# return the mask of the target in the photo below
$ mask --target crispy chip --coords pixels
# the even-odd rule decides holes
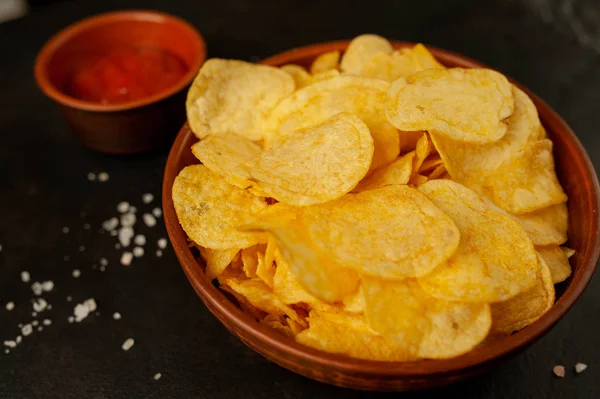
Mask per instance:
[[[438,179],[442,177],[446,172],[445,166],[443,164],[438,166],[427,176],[426,176],[428,180]]]
[[[419,65],[422,69],[437,68],[444,68],[444,66],[438,62],[435,58],[427,49],[423,44],[419,43],[412,48],[412,52],[415,54]]]
[[[293,64],[287,64],[280,67],[281,70],[289,74],[293,79],[295,83],[296,89],[299,89],[312,83],[313,82],[313,78],[309,72],[303,67],[299,65]]]
[[[388,40],[380,36],[369,34],[364,34],[353,39],[347,48],[341,60],[340,67],[343,72],[358,75],[363,75],[367,69],[372,68],[369,64],[373,58],[391,54],[394,51],[392,46]]]
[[[240,252],[243,266],[243,270],[247,278],[253,278],[257,276],[257,270],[259,262],[259,254],[265,253],[266,245],[256,245],[251,247],[242,249]]]
[[[234,248],[217,250],[203,247],[199,247],[199,250],[206,263],[205,273],[210,280],[218,277],[233,260],[240,250],[239,248]]]
[[[503,137],[507,129],[506,120],[513,113],[513,100],[509,83],[505,77],[497,72],[487,69],[427,69],[394,81],[388,93],[386,111],[389,121],[400,130],[407,131],[427,130],[432,134],[438,135],[465,142],[482,143],[495,141]]]
[[[313,83],[324,80],[339,76],[340,72],[337,70],[332,69],[328,71],[322,72],[312,75],[312,82],[310,83]]]
[[[331,51],[322,54],[317,57],[312,63],[310,69],[311,74],[314,75],[321,73],[326,72],[333,70],[337,70],[339,68],[340,56],[340,51]]]
[[[384,113],[383,104],[389,84],[379,80],[353,76],[339,76],[316,82],[298,91],[281,101],[273,111],[269,120],[269,130],[273,133],[264,140],[266,148],[272,147],[282,138],[300,129],[306,128],[317,125],[337,114],[346,112],[356,115],[368,126],[374,142],[374,151],[371,170],[390,162],[398,156],[400,149],[400,141],[398,132],[387,120]]]
[[[285,316],[276,316],[269,313],[264,319],[260,320],[261,323],[267,325],[267,326],[276,330],[280,333],[284,335],[289,337],[293,337],[296,335],[287,323]]]
[[[539,263],[534,287],[527,291],[518,295],[510,300],[503,302],[495,303],[491,305],[493,325],[492,326],[493,331],[504,333],[511,333],[519,330],[533,323],[552,307],[555,299],[555,293],[550,270],[542,258],[538,256]]]
[[[523,227],[531,239],[534,245],[542,246],[555,244],[556,245],[562,244],[567,241],[568,218],[568,212],[566,203],[554,205],[532,212],[513,216]]]
[[[438,298],[467,302],[480,302],[484,303],[504,301],[528,289],[534,285],[537,266],[537,258],[533,245],[522,227],[509,217],[493,211],[471,190],[449,180],[431,180],[418,189],[452,219],[459,229],[461,238],[459,247],[451,258],[424,277],[419,278],[419,283],[426,292]]]
[[[293,304],[304,303],[312,305],[322,301],[313,296],[302,287],[298,279],[292,272],[288,264],[281,255],[279,251],[274,252],[277,265],[273,281],[273,291],[285,304]]]
[[[274,276],[276,272],[275,265],[275,257],[276,245],[274,240],[269,237],[264,254],[262,252],[258,252],[258,262],[256,271],[256,275],[262,280],[271,288],[273,288],[273,284]]]
[[[431,297],[422,290],[414,279],[408,279],[401,281],[387,281],[371,278],[363,278],[363,285],[366,304],[365,317],[369,326],[378,332],[397,347],[417,357],[430,358],[447,358],[457,356],[467,352],[484,340],[490,328],[492,322],[489,305],[485,304],[468,304],[448,301]]]
[[[550,245],[548,246],[544,246],[536,247],[537,252],[539,253],[545,262],[549,269],[551,274],[553,284],[559,283],[567,279],[571,275],[572,271],[569,261],[569,252],[565,251],[566,250],[573,251],[566,248],[564,249],[557,245]]]
[[[418,141],[422,136],[426,132],[422,131],[399,131],[400,140],[401,148],[401,153],[407,153],[415,150]]]
[[[424,184],[428,181],[428,178],[427,177],[420,174],[416,174],[412,176],[410,182],[409,180],[409,184],[414,185],[412,186],[418,187]]]
[[[415,157],[415,152],[411,152],[400,157],[391,163],[375,170],[358,184],[354,191],[357,192],[386,186],[396,184],[408,184],[409,181],[412,174],[413,160]]]
[[[262,213],[252,225],[259,230],[265,230],[274,235],[278,242],[278,247],[303,286],[314,295],[326,300],[336,300],[330,295],[321,296],[320,288],[312,288],[301,279],[316,280],[304,268],[314,268],[321,263],[336,264],[343,268],[350,268],[362,274],[385,278],[399,279],[425,275],[453,254],[459,243],[459,233],[453,221],[416,190],[407,186],[391,185],[354,194],[349,194],[335,201],[309,207],[297,208],[278,204],[271,206],[269,211]],[[322,279],[327,286],[329,279]],[[301,266],[300,258],[305,265]]]
[[[190,239],[200,246],[213,249],[246,248],[261,242],[266,242],[266,237],[260,234],[238,231],[237,227],[245,221],[247,217],[267,208],[267,204],[264,198],[255,197],[244,190],[228,184],[225,180],[202,165],[192,165],[183,169],[175,179],[172,191],[174,205],[179,221]]]
[[[293,92],[295,87],[294,81],[290,75],[276,68],[264,65],[258,65],[236,60],[210,59],[204,63],[188,92],[186,105],[188,121],[192,130],[200,139],[212,134],[233,133],[244,136],[252,140],[262,140],[265,132],[263,124],[268,114],[280,100]]]
[[[425,174],[434,170],[439,166],[444,164],[439,154],[432,154],[424,160],[420,167],[418,172],[421,173]]]
[[[258,157],[247,162],[240,166],[254,182],[254,186],[267,196],[288,204],[303,206],[326,202],[340,197],[354,188],[368,171],[373,154],[373,141],[366,126],[358,117],[348,114],[339,114],[312,128],[308,128],[287,136],[273,147],[265,151]]]

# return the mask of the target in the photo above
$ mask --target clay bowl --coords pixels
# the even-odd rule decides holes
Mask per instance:
[[[290,370],[313,379],[340,386],[366,390],[395,391],[424,389],[451,384],[488,370],[522,350],[546,333],[572,306],[586,287],[595,269],[599,254],[598,218],[599,190],[597,177],[588,156],[575,135],[562,119],[541,99],[527,91],[535,103],[548,134],[553,141],[558,175],[570,199],[568,204],[570,215],[569,246],[577,251],[571,259],[573,275],[557,288],[557,300],[552,309],[536,322],[513,335],[488,341],[463,356],[446,360],[425,360],[405,363],[366,361],[322,352],[299,344],[256,322],[243,312],[208,280],[195,254],[188,248],[187,238],[178,221],[171,196],[172,185],[178,172],[187,165],[198,163],[190,151],[190,146],[197,141],[187,124],[181,129],[170,152],[165,171],[163,187],[163,201],[165,221],[170,239],[183,269],[193,287],[211,312],[236,336],[248,346],[268,359]],[[326,51],[346,49],[348,42],[333,42],[294,49],[268,58],[263,63],[275,66],[291,63],[307,66],[318,55]],[[479,63],[462,56],[438,49],[432,49],[434,55],[447,66],[482,67]],[[394,47],[399,48],[412,44],[394,41]]]
[[[153,11],[120,11],[90,17],[67,27],[49,40],[40,51],[35,62],[34,73],[38,85],[45,94],[55,101],[77,135],[86,146],[102,152],[124,154],[140,152],[171,144],[174,133],[185,120],[185,99],[188,88],[206,56],[205,42],[199,32],[185,21],[170,15]],[[105,55],[113,49],[126,46],[139,46],[159,48],[179,57],[187,65],[187,72],[177,83],[161,92],[141,99],[120,104],[103,104],[79,100],[65,92],[73,73],[96,57]]]

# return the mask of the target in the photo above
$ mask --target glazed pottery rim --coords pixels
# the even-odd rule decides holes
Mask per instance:
[[[590,220],[597,233],[592,237],[593,245],[589,258],[571,277],[568,287],[550,310],[534,323],[520,331],[480,346],[460,356],[447,359],[428,359],[406,362],[397,362],[366,360],[322,351],[299,344],[292,338],[286,337],[253,319],[225,296],[206,276],[199,262],[188,248],[187,236],[180,225],[175,212],[171,195],[172,184],[179,170],[175,170],[175,163],[187,149],[182,145],[192,133],[186,124],[178,134],[169,154],[164,175],[162,195],[165,221],[168,234],[174,248],[186,248],[180,252],[176,251],[180,264],[192,286],[209,309],[235,336],[245,334],[244,339],[251,341],[253,349],[259,348],[268,353],[276,353],[323,370],[372,378],[420,377],[449,374],[475,368],[497,359],[506,358],[538,339],[552,328],[574,304],[588,285],[595,270],[600,253],[600,236],[597,232],[599,220],[597,215]],[[577,137],[570,128],[550,106],[523,86],[519,85],[535,102],[541,118],[554,120],[556,127],[553,131],[562,131],[573,144],[580,157],[575,160],[589,176],[592,187],[589,191],[591,201],[586,201],[596,212],[600,207],[600,190],[595,170],[588,155]],[[350,41],[334,41],[291,49],[265,59],[262,63],[270,65],[281,65],[329,51],[345,49]],[[444,63],[469,67],[485,67],[485,65],[458,54],[428,46],[434,55]],[[409,42],[391,41],[396,48],[415,45]],[[225,324],[224,320],[230,321],[230,325]]]
[[[62,105],[85,111],[106,112],[115,112],[133,109],[156,103],[173,95],[190,85],[206,57],[206,45],[202,34],[193,26],[182,18],[163,12],[151,10],[123,10],[103,13],[84,18],[66,27],[55,34],[43,45],[36,58],[34,66],[34,73],[37,84],[46,95]],[[139,99],[116,104],[103,104],[95,102],[81,100],[67,94],[52,84],[49,78],[47,68],[49,61],[56,51],[67,42],[83,32],[92,28],[117,21],[153,21],[159,23],[170,21],[175,23],[187,30],[198,46],[193,63],[189,65],[186,73],[177,83],[155,94]]]

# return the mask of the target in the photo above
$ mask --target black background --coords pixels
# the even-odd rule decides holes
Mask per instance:
[[[54,280],[55,290],[43,296],[54,306],[37,317],[54,321],[42,332],[36,331],[8,354],[0,350],[0,398],[182,398],[186,397],[223,398],[272,398],[361,397],[368,394],[331,387],[296,375],[263,359],[232,337],[207,311],[186,280],[170,247],[160,259],[154,255],[157,239],[166,236],[162,222],[152,229],[136,225],[147,238],[146,255],[127,268],[118,264],[120,253],[114,249],[115,238],[98,231],[102,221],[116,215],[116,204],[125,199],[145,212],[159,204],[161,181],[167,150],[135,157],[113,157],[91,152],[80,146],[51,101],[43,96],[36,86],[31,72],[35,55],[48,37],[74,21],[103,11],[125,8],[150,8],[169,12],[189,20],[205,35],[210,56],[257,60],[291,47],[328,40],[349,38],[369,31],[394,39],[420,41],[459,52],[488,64],[523,83],[551,104],[575,130],[596,165],[600,160],[600,56],[589,44],[581,43],[564,22],[546,23],[531,6],[537,1],[374,1],[253,1],[247,0],[191,1],[64,1],[35,8],[29,17],[0,25],[0,245],[0,342],[19,335],[18,323],[31,322],[31,289],[19,279],[21,270],[29,270],[33,281]],[[600,326],[600,278],[597,274],[577,304],[547,336],[496,370],[472,380],[435,391],[397,395],[401,397],[522,398],[600,398],[600,355],[598,333]],[[66,322],[75,303],[95,297],[99,313],[76,325]],[[110,180],[105,183],[87,181],[87,172],[109,172]],[[551,370],[555,364],[565,364],[568,373],[564,379],[554,377]],[[92,268],[103,255],[110,261],[106,273]],[[128,336],[136,339],[136,345],[126,353],[119,347]],[[156,196],[153,205],[143,205],[140,196],[148,191]],[[580,361],[590,366],[583,374],[575,375],[573,365]],[[8,300],[17,304],[12,313],[3,309]],[[75,267],[83,272],[78,280],[70,275]],[[110,315],[118,310],[124,318],[116,322]],[[157,382],[151,377],[159,371],[164,376]],[[62,226],[70,226],[70,234],[61,233]]]

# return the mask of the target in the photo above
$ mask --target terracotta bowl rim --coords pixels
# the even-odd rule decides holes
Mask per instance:
[[[160,11],[135,9],[136,10],[123,10],[98,14],[85,18],[65,27],[50,38],[44,45],[37,55],[34,65],[34,74],[37,84],[44,93],[58,103],[73,108],[87,111],[106,112],[123,111],[140,107],[158,102],[176,93],[190,85],[206,57],[206,45],[202,34],[193,26],[183,19]],[[195,57],[186,74],[174,85],[164,90],[147,97],[119,104],[103,104],[81,100],[66,94],[51,83],[46,69],[49,61],[55,52],[69,40],[75,37],[88,29],[117,21],[129,21],[138,20],[154,21],[159,23],[170,22],[177,24],[184,28],[198,47]]]
[[[507,358],[545,334],[573,305],[589,283],[596,267],[600,253],[600,235],[596,233],[592,238],[594,244],[590,259],[574,273],[568,287],[552,308],[541,318],[521,331],[481,346],[459,357],[436,360],[421,360],[409,362],[395,362],[364,360],[325,352],[304,346],[255,321],[241,310],[207,279],[200,265],[188,248],[187,238],[178,221],[171,196],[171,188],[175,177],[179,171],[174,168],[176,161],[186,149],[183,144],[189,136],[193,134],[186,123],[179,132],[169,154],[164,174],[162,198],[167,232],[180,263],[190,283],[208,308],[235,335],[246,335],[245,339],[252,341],[251,349],[258,348],[268,354],[276,353],[302,363],[314,365],[315,369],[326,370],[336,373],[358,375],[368,378],[420,377],[449,374],[476,368],[497,359]],[[591,204],[596,210],[600,208],[600,189],[594,167],[576,135],[549,105],[521,85],[510,79],[533,98],[542,117],[555,119],[558,131],[562,131],[575,146],[580,158],[573,161],[582,163],[593,187],[591,191]],[[309,45],[282,52],[266,59],[261,62],[270,65],[283,65],[303,57],[314,56],[327,51],[344,50],[350,41],[346,40]],[[469,67],[485,67],[485,65],[469,58],[452,52],[428,46],[434,55],[444,63],[457,64]],[[391,41],[395,48],[415,45],[409,42]],[[597,216],[591,222],[597,233],[599,221]],[[224,319],[232,324],[227,325]]]

